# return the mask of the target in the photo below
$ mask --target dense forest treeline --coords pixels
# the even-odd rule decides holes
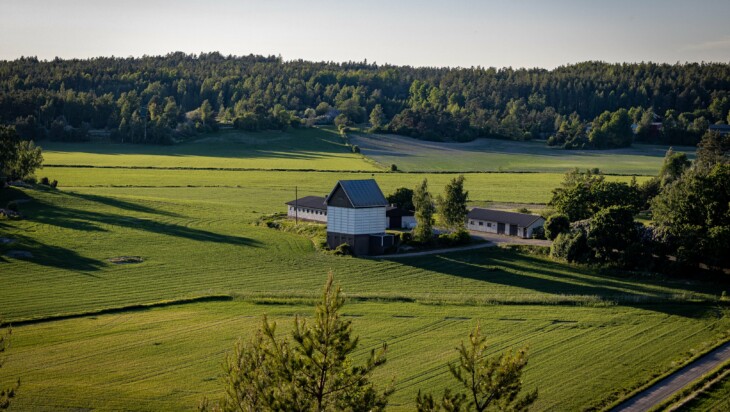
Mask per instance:
[[[669,144],[696,144],[711,123],[727,123],[730,106],[730,64],[716,63],[659,64],[610,64],[591,61],[553,69],[440,68],[381,65],[358,62],[343,63],[296,61],[285,62],[275,56],[224,56],[218,53],[191,55],[178,52],[162,56],[146,56],[139,58],[105,58],[40,61],[34,57],[0,62],[0,122],[13,125],[25,139],[87,140],[93,130],[106,129],[115,140],[144,143],[169,143],[175,138],[214,128],[222,121],[246,130],[279,129],[335,122],[339,125],[368,122],[376,129],[425,139],[467,141],[481,136],[524,140],[545,137],[552,146],[605,148],[630,145],[633,140]]]

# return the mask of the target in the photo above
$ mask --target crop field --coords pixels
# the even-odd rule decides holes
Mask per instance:
[[[313,162],[342,172],[316,172],[269,170],[193,170],[134,168],[169,164],[180,168],[165,148],[129,147],[147,154],[99,155],[104,150],[93,145],[63,155],[66,160],[46,161],[64,166],[47,167],[36,174],[60,180],[59,189],[13,189],[0,191],[0,204],[17,199],[25,220],[0,220],[0,236],[13,242],[0,242],[0,315],[14,324],[13,345],[0,378],[0,383],[19,377],[23,381],[16,406],[21,410],[194,410],[203,396],[221,396],[221,363],[237,338],[250,336],[265,312],[286,332],[295,314],[308,316],[329,270],[333,272],[350,299],[345,309],[361,339],[360,354],[384,341],[389,345],[388,362],[377,380],[394,383],[393,410],[412,410],[417,389],[437,391],[452,384],[445,365],[455,359],[454,348],[478,321],[489,336],[495,353],[529,344],[531,357],[525,384],[541,391],[537,410],[574,410],[598,406],[667,370],[721,338],[730,328],[730,315],[720,301],[721,290],[712,285],[641,275],[608,276],[597,270],[558,263],[543,257],[497,248],[400,259],[362,259],[321,254],[306,237],[253,225],[258,217],[283,210],[298,185],[299,195],[325,195],[337,179],[374,177],[386,193],[428,177],[432,191],[439,194],[452,174],[357,172],[330,156]],[[474,203],[498,202],[545,203],[562,178],[562,173],[467,173],[466,186]],[[185,167],[218,169],[219,156],[177,156]],[[269,169],[288,169],[288,158],[261,162]],[[114,257],[139,256],[142,263],[114,264]],[[13,251],[29,252],[31,256],[16,258],[7,255]],[[230,157],[243,165],[251,159]]]
[[[73,143],[41,142],[44,151],[45,163],[49,165],[74,165],[130,167],[185,168],[288,169],[335,170],[380,170],[371,162],[367,161],[360,155],[352,153],[336,133],[328,129],[303,129],[285,132],[271,131],[248,133],[235,130],[222,130],[191,141],[169,146],[109,143]]]
[[[581,169],[598,168],[606,173],[632,175],[656,175],[661,167],[667,147],[636,144],[632,148],[596,151],[592,150],[566,150],[548,147],[543,141],[521,142],[492,139],[479,139],[466,143],[453,143],[429,142],[401,136],[369,134],[356,134],[351,137],[351,143],[359,146],[363,154],[386,166],[396,164],[400,170],[411,171],[501,171],[518,172],[522,171],[558,173],[577,167]],[[695,147],[675,147],[674,150],[688,153],[692,158]]]
[[[493,353],[529,345],[530,363],[526,373],[526,388],[539,387],[540,397],[535,409],[578,410],[586,408],[622,387],[633,387],[650,374],[669,368],[672,362],[728,326],[727,316],[691,306],[664,306],[659,310],[622,307],[552,307],[521,305],[479,307],[409,303],[350,302],[343,310],[361,339],[356,355],[362,356],[383,342],[388,342],[388,361],[376,378],[382,384],[393,382],[396,391],[391,400],[392,410],[411,410],[417,390],[439,392],[445,387],[454,387],[446,366],[456,358],[455,348],[477,322],[488,332]],[[263,313],[278,322],[280,333],[289,331],[294,315],[310,316],[311,306],[298,304],[264,305],[238,301],[201,303],[126,313],[95,316],[16,328],[12,356],[8,357],[6,376],[19,376],[23,384],[17,403],[19,409],[62,410],[74,407],[135,410],[192,410],[203,396],[216,398],[222,395],[221,375],[223,359],[237,338],[258,327]]]

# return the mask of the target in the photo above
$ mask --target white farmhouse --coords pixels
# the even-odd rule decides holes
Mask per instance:
[[[467,218],[467,229],[470,230],[509,235],[524,238],[528,238],[532,237],[533,230],[543,226],[545,219],[540,216],[522,213],[510,212],[491,209],[478,208],[474,208],[469,211]]]
[[[326,200],[327,210],[327,242],[329,247],[333,249],[342,244],[348,244],[355,255],[372,255],[381,254],[394,243],[394,236],[385,233],[386,225],[386,209],[388,202],[374,179],[366,180],[339,180]]]

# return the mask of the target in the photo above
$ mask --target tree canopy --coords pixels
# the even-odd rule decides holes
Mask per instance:
[[[423,139],[464,141],[489,136],[520,140],[554,136],[553,143],[567,147],[612,147],[630,144],[627,121],[637,123],[637,140],[668,144],[696,144],[711,123],[727,122],[730,109],[730,64],[716,63],[659,64],[651,63],[619,64],[588,62],[561,66],[552,70],[474,67],[470,68],[445,68],[380,65],[364,62],[310,62],[299,60],[284,62],[277,56],[225,56],[216,52],[193,55],[180,52],[135,58],[108,57],[44,61],[29,57],[0,62],[0,123],[15,125],[24,139],[86,140],[91,129],[107,129],[116,140],[144,143],[170,143],[175,136],[214,128],[217,119],[251,130],[284,128],[301,124],[330,123],[340,113],[350,122],[360,123],[369,119],[374,127]],[[314,119],[305,114],[309,108],[317,113]]]

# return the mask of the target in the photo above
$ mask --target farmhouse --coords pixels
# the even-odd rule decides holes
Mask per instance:
[[[345,243],[350,246],[355,255],[370,255],[381,254],[394,243],[394,236],[385,233],[386,225],[386,210],[388,203],[375,180],[370,179],[366,180],[339,180],[326,199],[327,211],[327,243],[331,250]]]
[[[296,218],[304,220],[326,223],[327,221],[327,207],[325,204],[325,198],[317,196],[307,196],[285,203],[288,205],[287,216],[290,218]]]
[[[471,230],[516,236],[524,238],[531,238],[534,229],[542,227],[545,221],[542,217],[535,215],[480,208],[474,208],[469,211],[467,218],[467,228]]]

